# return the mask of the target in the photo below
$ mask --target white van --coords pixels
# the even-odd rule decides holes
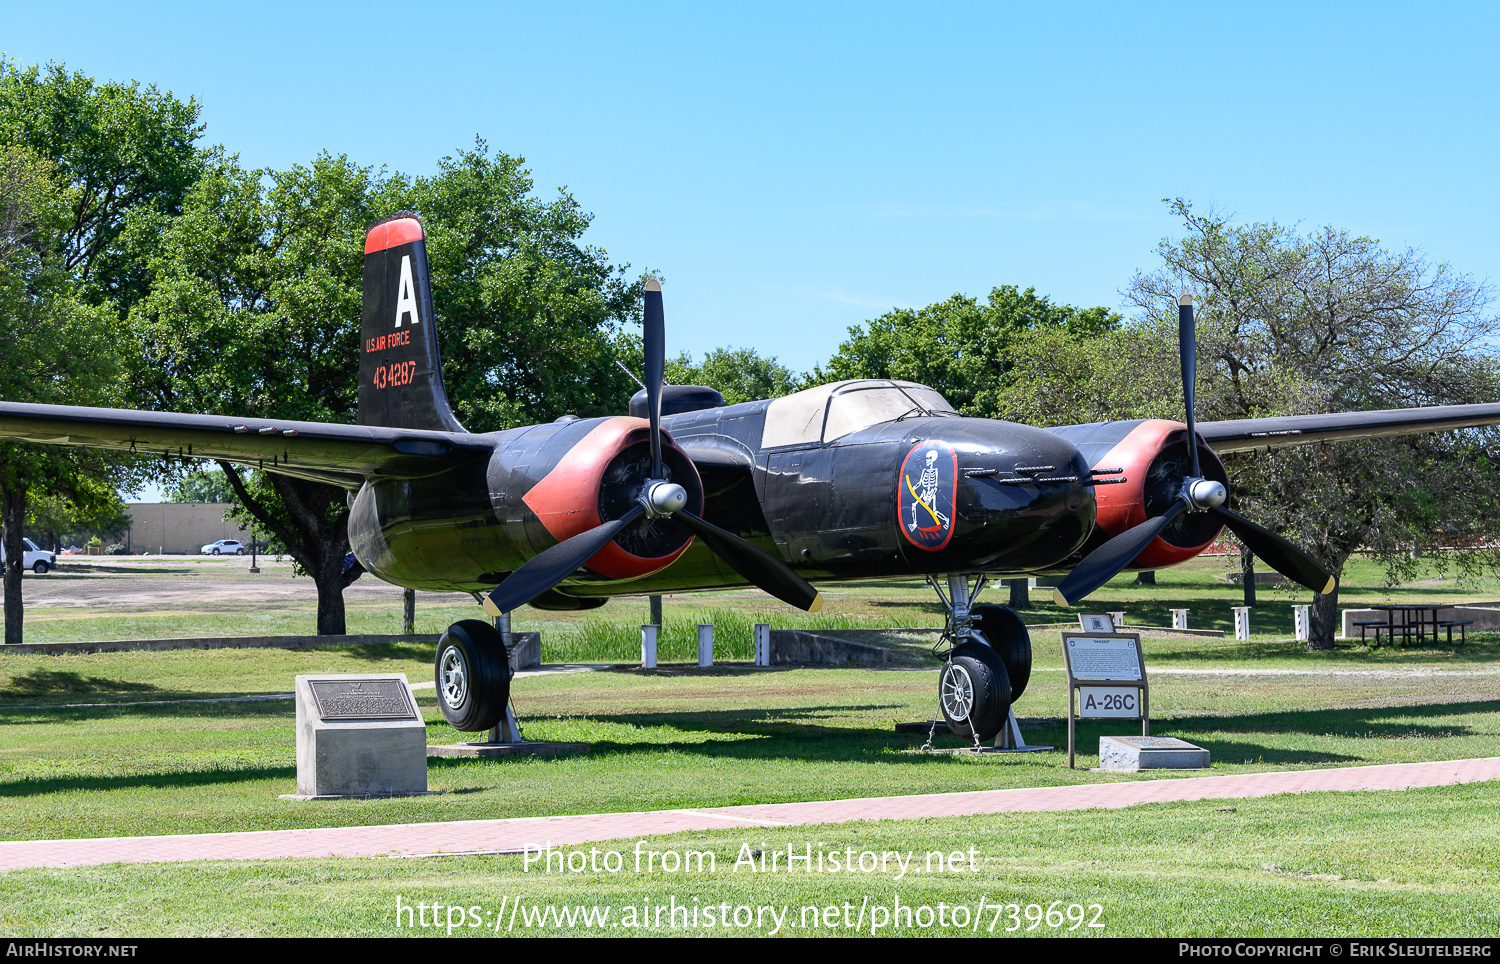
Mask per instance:
[[[52,552],[41,550],[28,538],[23,537],[23,566],[38,574],[45,574],[51,569],[56,567],[56,554]],[[0,543],[0,565],[4,565],[5,557],[3,543]]]

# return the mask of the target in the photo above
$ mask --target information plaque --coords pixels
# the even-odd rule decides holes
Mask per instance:
[[[342,720],[410,720],[419,718],[404,680],[389,678],[383,679],[355,678],[351,679],[310,679],[309,684],[319,718],[325,721]]]
[[[1063,631],[1061,635],[1069,686],[1069,768],[1075,766],[1075,724],[1078,719],[1141,719],[1143,736],[1149,735],[1149,692],[1139,634]]]

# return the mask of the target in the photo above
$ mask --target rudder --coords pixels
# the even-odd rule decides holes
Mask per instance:
[[[368,231],[365,245],[358,414],[359,424],[455,432],[465,431],[452,414],[443,381],[423,228],[417,216],[403,211],[379,222]]]

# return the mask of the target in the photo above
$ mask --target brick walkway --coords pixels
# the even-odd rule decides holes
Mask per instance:
[[[0,870],[37,866],[68,867],[117,862],[169,862],[198,860],[392,856],[514,852],[529,844],[563,846],[692,830],[836,823],[848,821],[1124,807],[1151,802],[1248,798],[1298,792],[1406,789],[1500,780],[1500,757],[1483,759],[1049,787],[645,812],[316,829],[68,840],[0,842]],[[316,816],[316,805],[303,804],[311,818]]]

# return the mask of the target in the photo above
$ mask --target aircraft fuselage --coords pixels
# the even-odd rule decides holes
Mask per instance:
[[[1047,430],[985,419],[920,416],[875,424],[832,440],[764,446],[762,436],[769,402],[752,402],[666,417],[662,425],[700,476],[704,518],[782,558],[807,579],[863,579],[927,573],[980,572],[1018,574],[1049,569],[1075,553],[1094,529],[1096,502],[1087,461],[1070,442]],[[610,501],[597,482],[591,490],[578,453],[633,418],[566,420],[493,434],[490,460],[425,478],[367,482],[355,499],[349,525],[351,543],[364,566],[388,582],[423,590],[484,592],[559,539],[558,519],[589,506],[539,507],[535,491],[581,486],[579,500]],[[557,587],[568,596],[592,597],[744,586],[745,580],[696,540],[666,565],[621,579],[597,572],[592,564]]]

